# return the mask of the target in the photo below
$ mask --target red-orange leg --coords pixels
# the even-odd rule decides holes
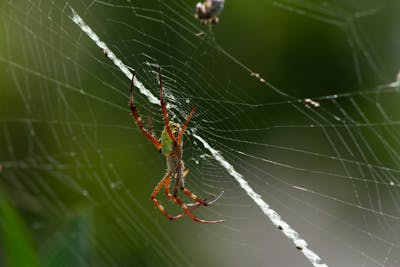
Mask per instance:
[[[203,220],[198,218],[194,215],[192,213],[187,207],[185,203],[184,203],[178,198],[176,198],[176,201],[178,205],[180,205],[186,214],[188,216],[194,221],[201,223],[210,224],[214,224],[223,222],[224,220],[211,221]]]
[[[171,220],[175,220],[180,218],[184,216],[186,214],[181,214],[176,216],[172,216],[166,212],[164,207],[162,206],[156,198],[157,195],[163,186],[167,187],[165,188],[169,187],[170,179],[170,174],[167,174],[157,185],[153,191],[151,195],[151,198],[154,204],[167,218]],[[174,198],[173,202],[178,203]],[[168,194],[166,195],[170,198],[168,195]]]
[[[160,204],[156,197],[163,186],[165,186],[165,193],[170,200],[177,204],[178,204],[177,198],[176,198],[169,192],[170,184],[170,174],[167,174],[157,185],[153,191],[151,195],[151,198],[154,204],[168,219],[172,220],[176,220],[181,218],[185,216],[187,214],[185,213],[184,213],[174,216],[171,215],[166,212],[164,207]],[[192,210],[196,209],[198,207],[196,204],[196,207],[193,207]]]
[[[182,138],[189,122],[193,115],[195,111],[196,107],[197,106],[193,106],[193,107],[184,124],[181,129],[177,138],[177,143],[180,144]]]
[[[169,126],[169,117],[167,111],[166,105],[163,96],[163,89],[161,73],[161,68],[159,68],[159,77],[160,95],[160,103],[162,110],[165,123],[165,127],[169,136],[171,139],[171,140],[175,141],[175,138]]]
[[[170,193],[170,177],[167,182],[166,180],[165,183],[165,193],[168,198],[175,203],[177,203],[176,198],[178,197],[176,197]],[[194,203],[186,204],[187,206],[191,206],[190,211],[192,211],[198,208],[202,204],[195,202]],[[186,213],[184,213],[174,216],[174,218],[178,219],[186,215]],[[185,170],[183,173],[183,177],[185,177],[189,171],[189,169],[185,169]]]
[[[208,206],[209,204],[207,202],[200,198],[196,195],[191,192],[186,188],[184,187],[185,188],[181,188],[181,191],[192,199],[204,206]]]
[[[208,203],[201,199],[199,197],[192,193],[185,187],[184,178],[186,175],[185,171],[183,171],[182,177],[181,177],[178,175],[177,174],[176,181],[176,182],[174,190],[174,195],[176,198],[178,188],[185,194],[194,200],[202,205],[207,206],[208,206]],[[178,174],[180,173],[182,169],[184,169],[184,165],[182,161],[181,160],[178,164],[177,171]],[[185,123],[186,125],[190,118],[190,114],[188,118]]]
[[[158,151],[159,150],[161,149],[161,143],[152,135],[151,130],[147,132],[144,128],[143,123],[137,111],[137,109],[134,100],[134,93],[133,95],[134,87],[134,82],[135,72],[134,72],[131,80],[130,95],[130,100],[129,104],[131,109],[131,112],[140,130],[145,137],[151,141]]]
[[[170,176],[168,179],[168,183],[166,180],[165,185],[165,193],[168,198],[175,203],[178,204],[177,200],[176,202],[176,197],[173,196],[170,192]],[[186,214],[187,213],[184,213],[174,216],[175,219],[178,219],[184,217]]]
[[[169,190],[170,188],[170,175],[167,175],[166,177],[162,179],[153,192],[152,197],[152,199],[154,203],[167,218],[171,220],[176,220],[181,218],[187,215],[193,220],[201,223],[212,224],[223,222],[223,220],[213,221],[208,221],[200,219],[199,219],[190,212],[198,208],[201,204],[199,203],[191,203],[195,205],[189,209],[188,209],[186,204],[182,202],[179,198],[172,195]],[[165,186],[165,193],[168,198],[175,203],[181,206],[184,211],[184,213],[174,216],[169,215],[165,210],[163,206],[155,199],[155,197],[158,193],[164,184]],[[212,201],[212,203],[218,199],[222,194],[220,196]]]

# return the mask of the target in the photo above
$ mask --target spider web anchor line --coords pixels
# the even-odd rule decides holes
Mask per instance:
[[[312,264],[314,267],[328,267],[328,265],[322,262],[321,258],[316,253],[309,249],[306,241],[300,237],[300,236],[289,224],[285,222],[277,212],[270,208],[270,206],[262,199],[260,195],[253,190],[241,174],[237,172],[234,168],[217,150],[213,149],[209,143],[201,137],[193,132],[193,136],[202,143],[205,148],[210,152],[217,162],[223,166],[232,177],[239,183],[241,187],[246,193],[260,208],[273,224],[277,226],[296,246]],[[82,31],[100,48],[106,53],[108,58],[112,60],[115,65],[125,74],[128,79],[132,80],[132,74],[128,67],[117,57],[97,35],[83,20],[74,10],[71,6],[69,6],[72,12],[72,21],[79,26]],[[156,97],[135,77],[135,84],[139,89],[140,93],[146,96],[150,103],[160,105],[160,100]]]
[[[74,23],[78,25],[83,32],[91,39],[95,42],[98,47],[102,48],[107,57],[125,74],[127,78],[132,79],[133,74],[125,64],[117,57],[97,35],[83,20],[75,11],[71,6],[69,6],[72,12],[72,16],[71,18]],[[135,77],[135,85],[143,95],[145,95],[152,104],[160,104],[158,99]]]

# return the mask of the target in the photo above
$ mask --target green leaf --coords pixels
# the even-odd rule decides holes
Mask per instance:
[[[10,204],[6,198],[2,190],[0,190],[0,240],[5,262],[5,266],[14,267],[38,267],[40,266],[36,251],[27,228],[15,209]]]

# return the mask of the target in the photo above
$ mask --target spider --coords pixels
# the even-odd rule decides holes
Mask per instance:
[[[199,19],[202,24],[206,24],[211,23],[215,24],[219,22],[219,20],[218,16],[222,11],[224,7],[224,1],[226,0],[205,0],[203,3],[199,2],[196,5],[196,9],[195,18]]]
[[[130,95],[130,99],[129,103],[132,114],[142,134],[153,143],[156,149],[166,157],[167,161],[167,171],[165,175],[157,185],[151,194],[151,198],[155,206],[170,220],[175,220],[187,215],[193,220],[200,223],[213,224],[223,222],[223,220],[210,221],[199,219],[191,212],[199,206],[208,206],[218,200],[222,195],[224,191],[208,200],[199,198],[185,187],[185,177],[188,173],[189,169],[185,168],[182,158],[182,138],[189,122],[195,111],[195,105],[192,109],[183,125],[170,121],[167,111],[166,105],[163,96],[163,90],[161,74],[161,69],[159,69],[160,103],[165,124],[163,131],[159,140],[154,137],[151,128],[151,112],[149,120],[149,129],[146,130],[136,108],[134,100],[134,83],[135,71],[131,80]],[[164,208],[156,198],[157,195],[164,186],[165,188],[165,194],[170,200],[177,204],[183,209],[184,213],[174,216],[170,215]],[[189,197],[196,202],[185,204],[178,196],[178,190],[180,190]],[[174,180],[174,187],[173,194],[170,193],[171,176]]]

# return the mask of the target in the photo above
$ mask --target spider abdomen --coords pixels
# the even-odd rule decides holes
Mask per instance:
[[[167,157],[167,166],[168,172],[175,173],[177,170],[178,165],[181,160],[179,156],[177,154],[173,153],[168,156]]]

